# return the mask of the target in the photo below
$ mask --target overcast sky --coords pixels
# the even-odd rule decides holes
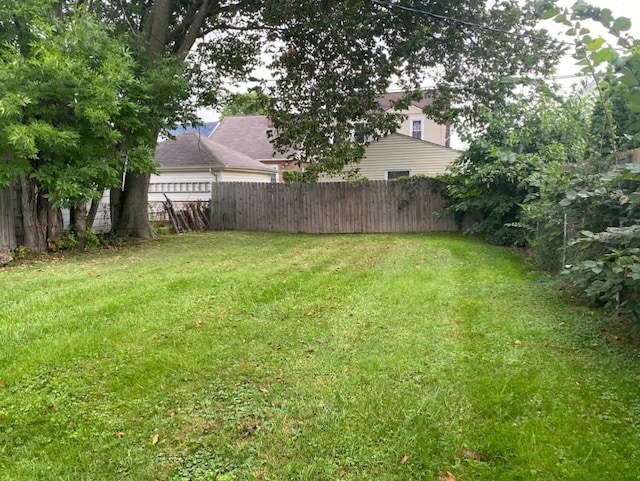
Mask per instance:
[[[611,9],[614,17],[618,17],[622,16],[631,18],[632,24],[632,28],[629,33],[635,38],[640,38],[640,0],[587,0],[587,3],[598,7]],[[572,58],[567,57],[558,65],[558,76],[564,76],[578,74],[580,69]],[[566,27],[556,24],[552,20],[543,22],[543,27],[554,33],[557,32],[558,39],[564,39],[572,43],[573,40],[564,36],[562,32],[566,31]],[[209,110],[203,110],[199,112],[204,121],[217,120],[218,116],[216,112]],[[575,2],[575,0],[559,0],[558,4],[563,7],[571,7]],[[561,82],[566,85],[581,81],[577,78],[575,79],[566,79]],[[592,31],[597,34],[595,27]]]
[[[621,17],[627,17],[631,19],[632,23],[632,28],[629,32],[633,38],[640,38],[640,0],[587,0],[587,3],[602,8],[609,8],[613,13],[614,18]],[[568,75],[577,74],[581,67],[575,65],[575,60],[568,57],[563,60],[558,67],[558,75]],[[556,24],[552,20],[543,22],[543,26],[551,32],[558,32],[558,40],[565,36],[561,33],[567,30],[566,27]],[[600,30],[596,27],[592,28],[592,25],[584,25],[592,31],[592,36],[601,35],[606,37],[605,30]],[[575,2],[575,0],[559,0],[558,4],[563,7],[571,7]],[[573,39],[566,37],[566,41],[573,42]]]

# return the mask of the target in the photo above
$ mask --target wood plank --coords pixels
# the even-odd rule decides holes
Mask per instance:
[[[407,193],[401,184],[385,181],[377,181],[356,185],[345,183],[292,184],[212,183],[210,224],[213,229],[229,229],[321,233],[425,232],[439,230],[457,231],[453,216],[448,216],[440,220],[435,218],[434,212],[442,207],[441,195],[422,189]]]

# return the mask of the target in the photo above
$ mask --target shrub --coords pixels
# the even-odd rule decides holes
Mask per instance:
[[[640,320],[640,224],[627,227],[617,228],[610,227],[605,231],[597,234],[587,231],[583,231],[581,237],[574,243],[580,246],[580,252],[586,259],[573,266],[569,266],[568,273],[576,286],[580,288],[589,301],[620,312],[630,313]]]

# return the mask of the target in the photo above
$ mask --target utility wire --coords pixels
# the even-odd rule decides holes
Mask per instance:
[[[393,8],[419,14],[448,22],[467,26],[472,28],[479,29],[495,33],[505,34],[510,36],[548,43],[557,43],[569,46],[575,46],[569,42],[559,41],[554,41],[548,38],[514,32],[505,30],[490,26],[467,21],[414,8],[400,5],[379,0],[371,0],[372,2],[385,7]]]
[[[370,0],[374,3],[388,8],[397,9],[419,14],[447,22],[461,25],[494,33],[504,34],[509,36],[543,42],[550,44],[561,45],[576,48],[575,44],[570,42],[559,40],[553,40],[549,38],[539,37],[532,35],[514,32],[498,28],[463,20],[458,19],[451,17],[434,13],[419,9],[405,6],[380,0]],[[624,50],[613,48],[613,50],[620,52],[624,52]]]

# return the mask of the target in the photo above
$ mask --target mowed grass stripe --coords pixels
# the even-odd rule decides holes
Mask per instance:
[[[540,275],[529,272],[517,254],[451,235],[357,236],[322,236],[240,233],[210,233],[164,239],[115,252],[18,267],[0,272],[0,381],[0,479],[437,479],[438,472],[450,471],[462,479],[604,479],[622,467],[632,480],[637,475],[638,361],[599,336],[598,323],[591,311],[568,305]]]

